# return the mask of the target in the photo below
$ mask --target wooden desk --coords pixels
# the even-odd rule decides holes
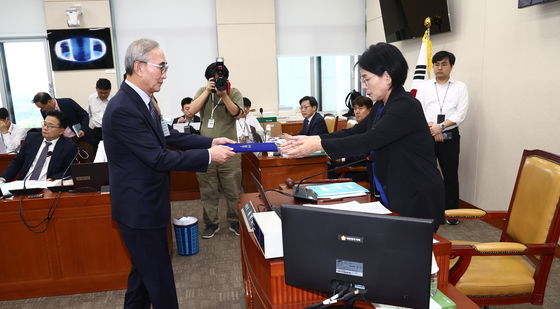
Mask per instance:
[[[303,120],[298,120],[300,121],[289,121],[282,123],[281,124],[281,128],[283,133],[286,133],[291,135],[295,135],[300,132],[303,127]],[[337,131],[343,129],[345,129],[347,120],[346,118],[339,118],[337,122]]]
[[[170,171],[170,201],[191,200],[200,199],[199,184],[196,177],[196,172],[182,171]]]
[[[296,181],[308,176],[322,172],[326,172],[327,168],[327,156],[320,156],[301,158],[296,159],[290,158],[257,155],[251,152],[242,154],[242,183],[244,192],[256,192],[257,190],[250,174],[253,173],[261,183],[265,189],[277,189],[279,184],[285,183],[286,178],[289,177]],[[315,178],[325,178],[324,174]]]
[[[116,223],[111,220],[110,195],[95,193],[84,193],[80,194],[62,193],[56,211],[47,231],[41,234],[32,233],[22,223],[18,209],[18,196],[12,200],[0,200],[0,241],[2,253],[0,255],[0,300],[80,293],[126,288],[127,277],[131,267],[128,253],[121,239]],[[23,207],[25,216],[30,224],[36,224],[46,216],[49,208],[55,200],[56,194],[44,189],[45,197],[40,199],[23,199]]]
[[[0,154],[0,171],[2,171],[3,172],[11,162],[16,155],[14,154]]]
[[[248,308],[280,308],[285,309],[294,308],[301,308],[321,301],[330,296],[325,294],[293,287],[285,284],[283,258],[265,259],[253,233],[248,233],[244,222],[240,222],[240,239],[242,270],[244,281],[245,295]],[[438,265],[440,269],[438,280],[438,288],[454,301],[459,309],[468,308],[479,308],[478,306],[448,283],[449,254],[451,247],[451,243],[440,236],[436,235],[439,242],[434,244],[434,251]],[[267,196],[272,204],[277,205],[284,203],[293,203],[293,199],[279,194],[271,194]],[[262,204],[257,193],[247,193],[242,195],[239,208],[250,200],[256,205]],[[240,216],[242,221],[244,217]]]

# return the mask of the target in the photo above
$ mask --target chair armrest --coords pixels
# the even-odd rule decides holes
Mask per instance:
[[[487,215],[486,211],[480,209],[462,208],[460,209],[451,209],[445,210],[445,214],[446,218],[465,219],[475,219],[482,218]]]
[[[512,242],[491,242],[487,243],[479,243],[472,245],[477,252],[479,253],[495,255],[498,254],[520,254],[526,252],[528,248],[524,244]]]
[[[445,215],[446,219],[477,219],[484,220],[499,219],[504,220],[507,216],[508,213],[505,211],[486,211],[481,209],[463,208],[458,209],[451,209],[445,210]]]

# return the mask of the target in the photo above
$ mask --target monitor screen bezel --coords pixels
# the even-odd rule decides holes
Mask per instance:
[[[366,286],[368,290],[364,295],[366,300],[373,302],[406,307],[422,308],[429,307],[433,233],[433,220],[328,209],[314,206],[282,205],[282,227],[285,275],[286,284],[319,292],[332,293],[332,279]],[[362,264],[363,272],[362,277],[341,274],[337,268],[337,260]],[[347,241],[352,238],[359,241]]]

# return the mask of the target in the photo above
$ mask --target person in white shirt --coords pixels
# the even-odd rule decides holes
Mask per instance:
[[[2,107],[0,110],[0,130],[1,134],[0,139],[0,153],[4,153],[9,154],[18,152],[25,137],[27,132],[27,128],[22,128],[11,122],[9,113],[7,109]]]
[[[108,79],[100,78],[96,83],[96,92],[92,94],[88,97],[88,112],[90,120],[89,126],[93,131],[94,137],[98,140],[102,140],[102,118],[108,103],[112,96],[110,95],[111,91],[111,83]]]
[[[251,131],[251,127],[254,127],[257,133],[264,135],[264,130],[254,115],[250,114],[251,105],[251,101],[247,98],[243,96],[243,117],[239,118],[236,122],[236,127],[238,139],[239,142],[256,142],[253,137]]]
[[[459,201],[459,190],[458,173],[460,142],[459,126],[466,117],[468,109],[468,92],[465,84],[450,77],[451,72],[455,63],[455,57],[451,52],[441,51],[433,55],[432,60],[435,79],[426,81],[418,90],[416,98],[421,102],[428,125],[435,142],[435,151],[445,184],[445,193],[446,209],[457,209]],[[456,220],[448,220],[448,224],[454,225],[459,222]]]

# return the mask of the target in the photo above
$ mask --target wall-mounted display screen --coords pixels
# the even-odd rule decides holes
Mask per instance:
[[[434,34],[452,31],[451,30],[447,2],[447,0],[425,0],[421,1],[413,0],[380,0],[380,5],[385,33],[387,43],[404,40],[423,36],[425,30],[424,21],[427,17],[431,17],[431,24],[430,33]]]
[[[556,1],[554,0],[518,0],[518,8],[522,8],[533,5],[547,2]]]
[[[47,35],[53,71],[70,70],[101,69],[114,67],[110,28],[91,28],[89,29],[76,29],[48,30]]]

